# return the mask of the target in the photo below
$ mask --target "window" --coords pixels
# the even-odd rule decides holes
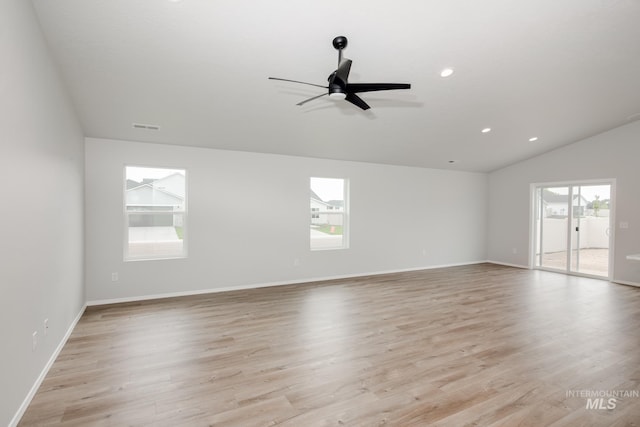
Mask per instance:
[[[341,249],[348,247],[347,230],[348,226],[347,215],[347,181],[343,179],[311,177],[310,182],[310,250]]]
[[[186,257],[186,247],[185,243],[186,235],[187,204],[186,197],[186,171],[182,169],[173,169],[127,166],[125,170],[124,207],[125,223],[125,245],[124,256],[125,260],[140,260],[178,258]]]

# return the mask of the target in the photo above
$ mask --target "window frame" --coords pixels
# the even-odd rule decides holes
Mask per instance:
[[[188,257],[188,205],[189,197],[188,170],[184,167],[150,165],[132,164],[124,164],[122,171],[122,186],[123,233],[123,262],[153,261],[177,259],[184,259]],[[167,169],[184,172],[185,181],[184,186],[184,200],[182,210],[177,211],[127,210],[127,168]],[[129,252],[129,224],[131,214],[140,215],[173,215],[178,214],[182,215],[182,250],[180,254],[172,255],[150,255],[136,256],[132,257]]]

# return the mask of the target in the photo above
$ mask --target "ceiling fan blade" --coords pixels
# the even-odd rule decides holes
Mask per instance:
[[[323,93],[323,94],[316,96],[313,97],[302,101],[296,104],[296,105],[300,106],[310,101],[320,98],[320,97],[328,95],[328,93]]]
[[[267,78],[273,80],[282,81],[296,83],[302,84],[309,85],[326,89],[328,89],[328,86],[324,86],[311,83],[304,82],[300,81],[286,79],[273,77],[269,77]]]
[[[370,109],[370,107],[366,102],[356,95],[354,93],[350,92],[351,93],[347,93],[345,100],[355,105],[364,110],[366,110]]]
[[[348,80],[348,76],[351,68],[352,60],[344,58],[340,63],[335,76],[342,81],[343,85],[346,85]]]
[[[401,83],[355,83],[353,84],[348,84],[346,88],[346,93],[355,93],[377,91],[389,90],[404,89],[410,89],[412,85]]]

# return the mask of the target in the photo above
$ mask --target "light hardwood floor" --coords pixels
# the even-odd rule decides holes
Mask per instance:
[[[640,289],[601,281],[486,264],[158,300],[88,308],[23,417],[20,425],[109,426],[297,426],[640,426],[640,397],[620,397],[612,409],[587,409],[587,398],[570,394],[580,391],[640,391]]]

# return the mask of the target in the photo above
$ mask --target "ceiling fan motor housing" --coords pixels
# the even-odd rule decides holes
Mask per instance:
[[[328,92],[330,97],[340,98],[344,99],[346,97],[346,93],[345,88],[336,83],[330,83],[329,86]]]
[[[346,48],[348,42],[346,37],[344,36],[338,36],[333,39],[333,45],[335,49],[340,50]]]

